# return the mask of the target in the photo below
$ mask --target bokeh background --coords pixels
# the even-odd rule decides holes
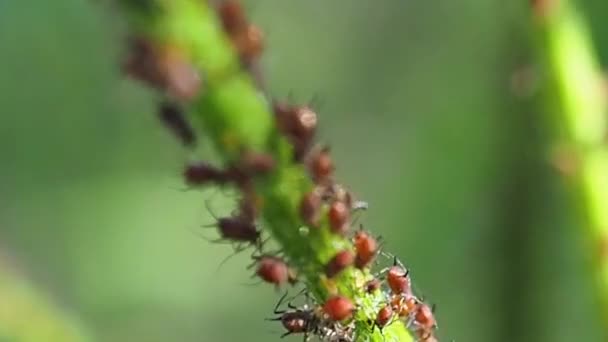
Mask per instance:
[[[265,30],[269,43],[262,63],[272,95],[305,101],[320,97],[321,140],[330,143],[337,161],[339,178],[371,204],[363,222],[386,239],[386,249],[400,256],[411,269],[416,285],[428,300],[437,304],[441,338],[446,341],[601,341],[598,316],[587,269],[587,258],[565,189],[545,158],[543,147],[546,129],[535,105],[512,91],[513,71],[534,62],[527,1],[477,0],[293,1],[245,0],[251,18]],[[194,233],[200,225],[212,222],[199,193],[184,191],[179,172],[190,157],[155,120],[153,93],[120,75],[117,68],[123,23],[106,1],[68,0],[42,1],[0,0],[0,249],[6,260],[98,341],[277,341],[282,328],[275,322],[266,322],[279,295],[268,286],[253,286],[242,255],[217,268],[231,250],[228,246],[210,244]],[[607,1],[584,1],[602,61],[608,62]],[[205,195],[222,208],[222,195],[209,191]]]

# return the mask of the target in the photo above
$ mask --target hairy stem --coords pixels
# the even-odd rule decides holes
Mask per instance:
[[[307,227],[300,215],[300,204],[304,195],[313,189],[313,183],[302,165],[294,162],[292,146],[279,132],[269,102],[256,87],[250,75],[243,66],[219,21],[215,10],[202,0],[141,1],[131,0],[122,0],[132,33],[143,36],[157,44],[178,50],[204,78],[204,88],[188,105],[188,112],[198,124],[195,130],[209,136],[226,165],[239,160],[242,150],[272,154],[277,166],[267,177],[256,179],[254,185],[261,211],[264,227],[274,238],[289,261],[296,269],[317,302],[322,303],[332,294],[338,293],[351,299],[358,306],[354,318],[357,341],[412,341],[410,335],[401,321],[397,320],[382,330],[373,329],[373,322],[379,309],[387,300],[381,291],[370,295],[364,291],[364,284],[373,277],[369,269],[348,268],[335,279],[328,280],[324,273],[324,267],[337,252],[344,249],[353,249],[352,240],[331,232],[325,214],[318,227]]]

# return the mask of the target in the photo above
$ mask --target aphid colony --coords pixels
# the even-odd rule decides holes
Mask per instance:
[[[419,341],[435,342],[436,323],[432,309],[413,293],[409,271],[395,258],[392,266],[372,272],[377,263],[376,257],[381,254],[378,240],[362,228],[351,233],[354,213],[367,207],[365,202],[355,201],[350,193],[333,179],[334,167],[329,148],[315,145],[313,140],[317,125],[317,116],[314,109],[275,101],[272,108],[277,129],[293,148],[293,162],[304,165],[314,185],[311,190],[301,196],[298,207],[301,224],[312,229],[326,227],[329,231],[350,241],[350,246],[338,251],[322,267],[323,276],[330,281],[349,268],[368,271],[373,275],[357,292],[380,296],[383,300],[373,316],[368,317],[369,329],[381,331],[395,321],[402,320]],[[273,155],[242,149],[237,159],[222,168],[203,162],[188,164],[182,174],[187,185],[194,188],[210,185],[235,187],[241,195],[237,212],[227,217],[217,218],[214,225],[219,235],[217,242],[229,242],[237,251],[253,247],[251,267],[255,276],[278,289],[298,283],[297,271],[282,254],[265,251],[263,236],[256,224],[262,200],[255,190],[255,182],[272,174],[277,166]],[[167,98],[159,105],[159,118],[184,146],[191,147],[196,143],[195,134],[182,113],[181,103],[191,101],[201,90],[201,79],[195,70],[177,50],[156,46],[142,38],[132,38],[130,42],[130,53],[123,67],[126,73],[164,92]],[[278,309],[284,304],[287,293],[277,302],[272,320],[280,321],[286,332],[282,335],[302,334],[305,340],[314,335],[322,341],[346,342],[355,340],[354,316],[359,310],[358,304],[346,296],[329,291],[330,295],[321,302],[313,302],[306,289],[302,293],[306,295],[307,303],[296,307],[289,300],[286,310]],[[261,31],[248,22],[238,1],[226,0],[217,4],[218,15],[244,66],[250,68],[262,52],[263,42]]]

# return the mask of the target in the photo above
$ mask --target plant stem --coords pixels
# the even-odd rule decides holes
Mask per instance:
[[[210,137],[223,160],[228,164],[238,160],[243,150],[270,153],[275,159],[277,166],[269,176],[255,181],[255,192],[259,197],[264,227],[276,241],[291,264],[296,267],[306,286],[318,303],[323,303],[331,294],[339,293],[350,298],[358,306],[354,317],[357,341],[412,341],[403,323],[397,320],[381,331],[373,328],[373,322],[379,309],[387,300],[382,293],[366,294],[364,284],[373,277],[369,269],[348,268],[335,279],[329,280],[324,276],[324,266],[340,250],[353,248],[351,239],[331,233],[327,219],[323,219],[317,228],[302,229],[305,225],[300,216],[299,206],[304,195],[313,189],[313,184],[302,165],[294,162],[292,147],[279,132],[269,103],[256,87],[250,75],[242,66],[213,9],[205,1],[199,0],[144,1],[122,0],[131,31],[157,44],[179,50],[205,78],[204,90],[189,104],[188,112],[200,124],[196,131]]]
[[[538,1],[533,5],[539,38],[539,58],[544,68],[545,83],[544,96],[548,120],[556,137],[551,147],[555,164],[563,173],[568,184],[572,190],[573,198],[581,215],[582,221],[580,225],[592,254],[592,269],[603,316],[603,327],[608,328],[608,280],[608,162],[607,127],[608,111],[604,81],[595,54],[588,27],[574,1],[563,0],[559,1]],[[608,336],[608,330],[604,333]]]

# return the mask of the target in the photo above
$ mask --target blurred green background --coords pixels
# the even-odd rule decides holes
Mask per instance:
[[[269,43],[262,63],[272,94],[282,98],[291,93],[301,102],[320,96],[321,140],[332,144],[340,179],[371,204],[363,222],[386,239],[386,250],[397,254],[411,268],[417,288],[438,307],[439,334],[444,341],[601,341],[597,315],[578,228],[558,177],[548,165],[542,146],[547,132],[533,101],[515,97],[511,89],[512,71],[533,61],[527,1],[475,0],[296,1],[252,0],[245,2],[253,20],[265,30]],[[0,248],[44,292],[79,321],[98,341],[276,341],[282,329],[276,322],[266,322],[279,295],[268,286],[253,286],[242,254],[218,269],[219,262],[232,252],[228,246],[210,244],[193,233],[199,225],[211,222],[199,192],[185,192],[179,175],[184,162],[191,158],[155,120],[153,93],[122,77],[117,70],[123,24],[107,1],[65,0],[43,1],[0,0]],[[603,62],[608,60],[608,31],[602,13],[608,13],[608,1],[584,1]]]

